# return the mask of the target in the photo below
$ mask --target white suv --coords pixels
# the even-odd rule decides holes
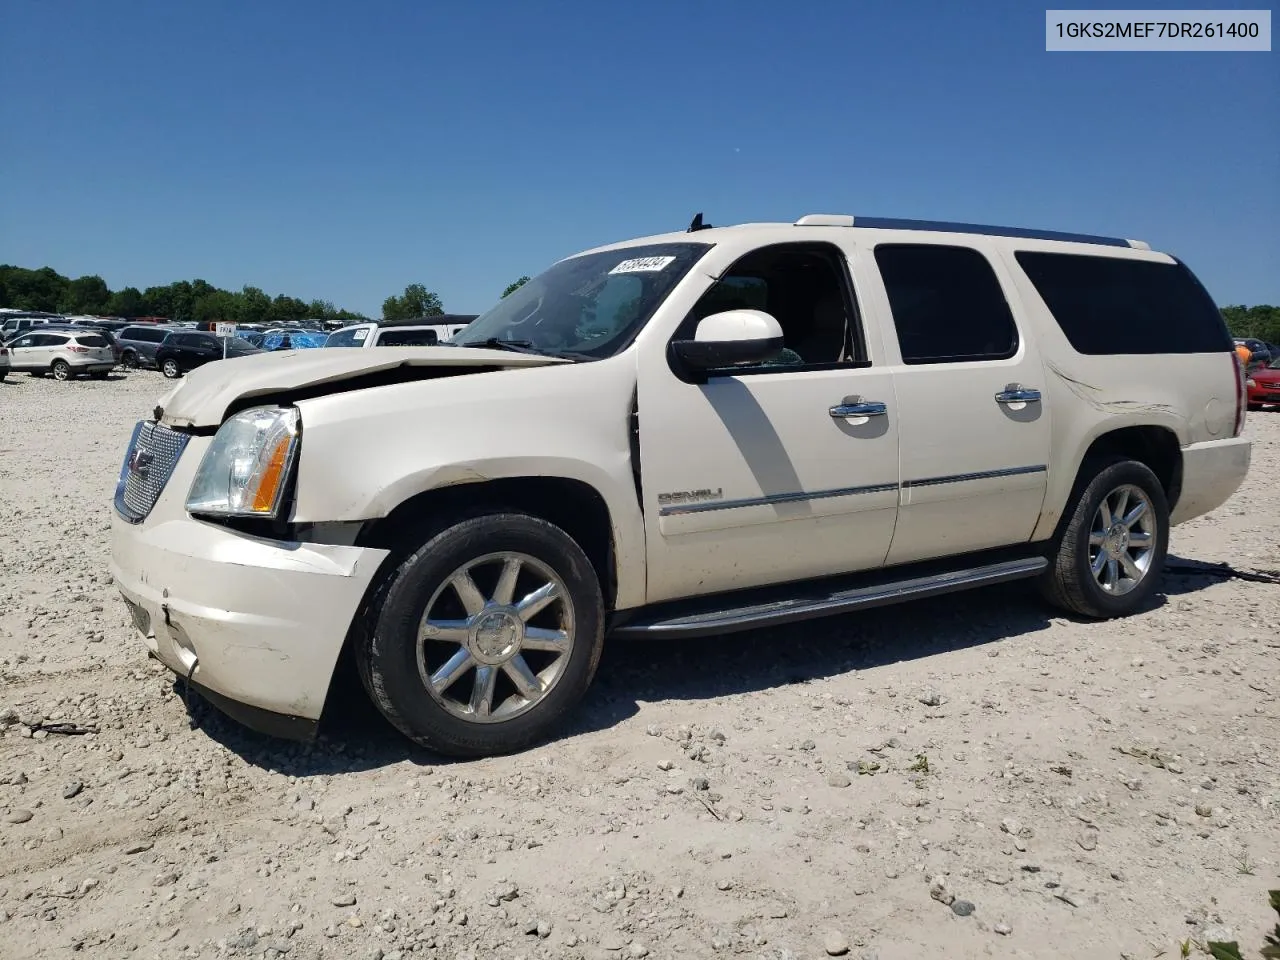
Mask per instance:
[[[33,328],[10,341],[7,345],[11,370],[24,371],[40,376],[51,374],[56,380],[64,381],[80,374],[87,374],[96,379],[104,379],[117,363],[110,341],[97,331],[80,332],[62,329]]]
[[[465,330],[474,317],[465,315],[447,315],[431,318],[431,323],[408,322],[366,322],[349,325],[332,332],[324,342],[325,347],[371,348],[377,346],[433,346],[449,340],[457,334]]]
[[[1238,488],[1249,468],[1242,372],[1216,305],[1186,266],[1138,241],[967,225],[815,215],[792,223],[703,228],[602,247],[558,262],[474,321],[453,345],[247,357],[192,372],[135,430],[120,477],[113,520],[113,573],[150,650],[229,713],[258,728],[303,737],[315,731],[342,651],[349,649],[373,702],[414,741],[453,755],[517,750],[547,735],[588,689],[607,636],[690,638],[794,621],[1021,578],[1034,579],[1052,603],[1085,617],[1120,617],[1143,607],[1157,588],[1172,526],[1217,508]]]

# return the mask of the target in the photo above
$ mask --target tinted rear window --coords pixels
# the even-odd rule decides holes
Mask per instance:
[[[1017,259],[1075,350],[1086,355],[1127,354],[1175,354],[1225,352],[1232,349],[1231,339],[1216,305],[1194,275],[1183,265],[1124,258],[1021,251],[1016,253]]]
[[[377,341],[377,346],[401,346],[424,345],[435,345],[439,343],[439,336],[435,330],[404,330],[400,331],[383,330]]]
[[[95,334],[81,334],[76,336],[76,339],[79,344],[86,347],[106,347],[110,344],[103,336]]]
[[[126,328],[120,333],[121,338],[145,342],[159,342],[163,340],[168,331],[145,328],[134,328]]]

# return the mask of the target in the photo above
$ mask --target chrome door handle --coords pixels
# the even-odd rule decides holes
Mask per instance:
[[[856,417],[881,416],[887,414],[887,406],[884,402],[864,401],[852,398],[858,402],[847,402],[828,408],[831,418],[840,419]]]
[[[995,400],[1001,404],[1031,402],[1040,402],[1042,393],[1037,389],[1024,387],[1019,384],[1009,384],[1005,389],[995,395]]]

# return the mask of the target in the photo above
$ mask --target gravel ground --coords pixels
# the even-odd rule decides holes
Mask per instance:
[[[1265,890],[1280,886],[1280,586],[1205,574],[1171,573],[1151,610],[1121,623],[1082,623],[1053,615],[1022,584],[721,641],[613,646],[574,728],[559,740],[515,757],[450,764],[410,747],[353,697],[320,741],[305,747],[261,738],[182,698],[167,672],[146,659],[107,574],[109,501],[130,427],[165,389],[159,374],[137,373],[103,382],[58,383],[13,375],[0,389],[0,789],[0,954],[7,958],[90,957],[488,958],[899,957],[1174,957],[1182,940],[1235,939],[1253,956],[1270,921]],[[1280,412],[1250,415],[1255,464],[1247,485],[1223,509],[1174,531],[1174,562],[1227,562],[1244,571],[1280,568]]]

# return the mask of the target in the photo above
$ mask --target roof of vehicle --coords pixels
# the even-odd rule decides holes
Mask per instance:
[[[603,245],[574,255],[652,244],[690,242],[720,242],[728,239],[741,237],[744,231],[768,232],[782,234],[798,231],[811,236],[833,230],[875,231],[1012,238],[1053,243],[1092,245],[1133,252],[1152,250],[1145,241],[1106,236],[1027,228],[957,222],[856,216],[840,214],[808,214],[791,223],[779,222],[744,223],[717,227],[704,223],[698,214],[689,229]]]

